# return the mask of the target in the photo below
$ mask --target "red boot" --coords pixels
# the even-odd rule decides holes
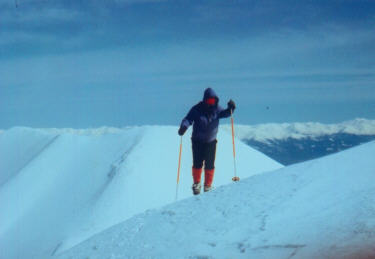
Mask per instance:
[[[200,168],[198,169],[193,167],[192,169],[192,173],[194,182],[193,187],[192,185],[193,194],[196,195],[200,194],[201,189],[201,185],[200,181],[201,181],[202,168]]]
[[[201,181],[202,168],[194,168],[193,166],[192,171],[192,172],[194,183],[200,183]]]
[[[211,190],[212,189],[211,185],[212,185],[214,174],[214,170],[216,169],[205,169],[205,176],[204,191],[206,192]]]

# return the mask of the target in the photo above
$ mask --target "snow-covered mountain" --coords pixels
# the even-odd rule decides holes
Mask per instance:
[[[45,258],[63,251],[112,226],[148,209],[162,206],[175,201],[179,143],[180,139],[177,134],[177,127],[157,126],[145,126],[120,129],[110,128],[90,129],[86,130],[13,128],[0,133],[0,258]],[[241,178],[280,168],[283,166],[237,140],[237,168]],[[214,184],[218,186],[230,183],[233,173],[233,164],[231,135],[222,130],[218,137],[216,169]],[[189,132],[183,138],[182,164],[178,199],[190,197],[192,180],[191,173],[192,159]]]
[[[352,259],[375,258],[375,141],[327,157],[298,164],[274,171],[250,177],[237,183],[220,187],[212,192],[188,199],[157,209],[147,211],[92,237],[83,243],[59,255],[58,258],[231,258],[305,258],[348,258]]]
[[[273,123],[256,125],[252,126],[248,125],[240,125],[236,126],[236,132],[239,138],[250,146],[256,149],[284,165],[288,165],[313,159],[321,157],[341,151],[370,141],[375,140],[375,120],[359,119],[336,124],[308,123],[285,123],[279,124]],[[222,127],[229,132],[231,129],[228,124]]]

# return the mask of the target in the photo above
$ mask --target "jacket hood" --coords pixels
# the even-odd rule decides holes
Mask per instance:
[[[207,88],[204,93],[203,101],[205,101],[210,98],[216,98],[217,100],[217,104],[219,101],[219,99],[215,92],[212,88]]]

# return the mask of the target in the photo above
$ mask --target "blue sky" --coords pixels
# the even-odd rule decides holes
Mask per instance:
[[[230,97],[237,102],[236,121],[243,124],[274,122],[315,121],[332,123],[359,117],[375,119],[375,1],[369,1],[176,1],[94,0],[90,1],[0,0],[0,128],[19,126],[44,127],[73,127],[77,128],[153,124],[166,124],[177,125],[190,107],[201,99],[204,89],[210,85],[219,94],[223,107]]]

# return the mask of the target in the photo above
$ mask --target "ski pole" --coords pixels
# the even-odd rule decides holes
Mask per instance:
[[[177,202],[178,196],[178,188],[179,184],[180,172],[181,161],[182,145],[182,137],[181,135],[180,141],[179,156],[178,167],[177,178],[176,191],[176,195],[175,199]]]
[[[232,181],[239,181],[240,179],[237,175],[236,165],[236,161],[235,144],[235,140],[234,125],[234,121],[233,116],[232,109],[230,110],[231,112],[231,120],[232,136],[233,152],[234,169],[234,178],[233,176]]]

